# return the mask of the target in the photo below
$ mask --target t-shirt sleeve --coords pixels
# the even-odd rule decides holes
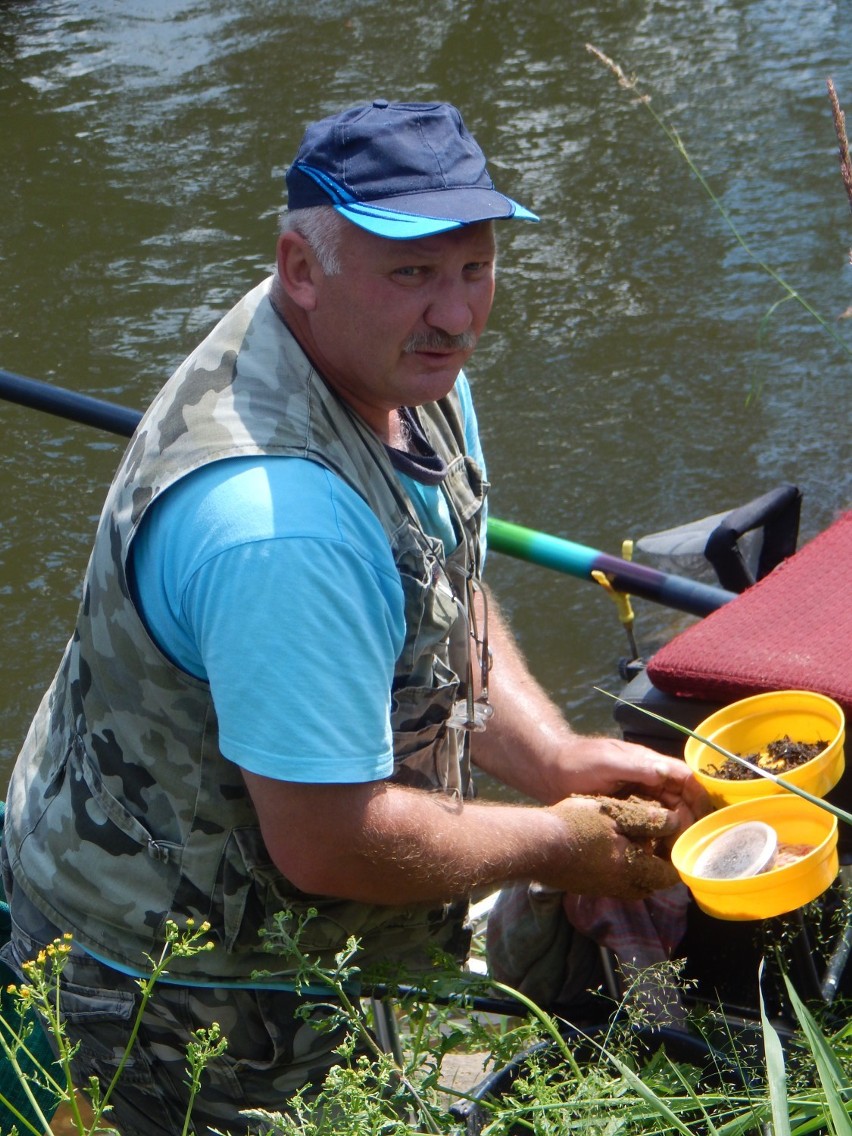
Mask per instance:
[[[393,767],[390,702],[395,663],[404,639],[403,599],[399,579],[384,532],[374,514],[349,486],[317,464],[294,458],[238,459],[215,463],[181,480],[152,507],[132,545],[135,587],[142,614],[156,640],[180,667],[210,683],[223,755],[250,771],[277,779],[313,783],[360,782],[388,777]]]

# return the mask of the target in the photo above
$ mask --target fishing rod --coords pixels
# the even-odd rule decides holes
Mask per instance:
[[[128,438],[132,435],[142,416],[141,412],[38,380],[28,378],[0,369],[0,397],[8,401],[84,424],[96,427]]]
[[[553,535],[490,517],[487,526],[488,547],[492,550],[581,579],[597,582],[594,573],[603,573],[615,591],[626,593],[693,615],[705,616],[735,598],[735,592],[659,571]],[[8,401],[127,437],[132,435],[142,416],[140,411],[0,369],[0,397]]]

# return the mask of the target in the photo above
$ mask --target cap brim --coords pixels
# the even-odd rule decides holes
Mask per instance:
[[[538,221],[539,217],[511,199],[495,191],[481,190],[467,190],[460,192],[447,190],[434,193],[385,199],[385,203],[375,202],[367,203],[354,201],[334,204],[334,208],[351,222],[376,235],[391,239],[406,240],[421,238],[457,229],[465,225],[487,220],[512,219]],[[408,211],[416,205],[417,212]]]

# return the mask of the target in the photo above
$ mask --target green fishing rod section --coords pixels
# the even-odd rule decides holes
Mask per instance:
[[[556,536],[491,517],[487,526],[488,545],[491,550],[581,579],[595,581],[594,572],[604,572],[614,590],[640,597],[689,614],[704,616],[733,599],[735,594],[721,588],[662,572]],[[127,437],[132,435],[142,416],[140,411],[0,369],[0,398]]]
[[[606,576],[614,590],[647,599],[694,615],[705,616],[735,598],[735,594],[724,589],[670,574],[608,554],[588,546],[496,518],[489,518],[487,529],[488,546],[491,550],[565,573],[576,578],[595,581],[595,572],[601,572]]]

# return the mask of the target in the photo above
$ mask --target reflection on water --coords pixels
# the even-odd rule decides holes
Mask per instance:
[[[432,4],[237,0],[35,0],[0,4],[0,76],[4,146],[0,366],[142,408],[188,348],[239,295],[269,271],[286,166],[309,119],[365,97],[451,98],[484,145],[497,183],[541,214],[542,224],[501,230],[501,285],[492,325],[471,368],[493,480],[494,514],[617,553],[622,539],[742,502],[785,480],[805,489],[804,534],[811,535],[849,501],[848,354],[794,302],[769,311],[785,295],[738,243],[653,119],[585,49],[591,42],[638,76],[655,109],[677,127],[693,158],[755,253],[781,272],[850,344],[840,313],[849,306],[852,224],[840,181],[825,82],[832,75],[842,101],[852,107],[848,0],[816,6],[802,0],[621,0],[614,4],[473,0]],[[0,532],[0,608],[5,636],[0,762],[7,768],[69,631],[95,519],[121,444],[81,427],[2,406]],[[610,603],[591,586],[494,556],[491,572],[536,671],[585,728],[607,728],[610,712],[591,688],[611,682],[624,642]],[[683,617],[643,604],[638,633],[647,647],[683,624]],[[745,396],[757,384],[761,398],[746,409]]]

